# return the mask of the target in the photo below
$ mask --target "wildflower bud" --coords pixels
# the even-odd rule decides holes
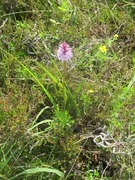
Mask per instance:
[[[119,36],[117,35],[119,34],[115,34],[113,38],[115,39],[113,40],[117,40]]]

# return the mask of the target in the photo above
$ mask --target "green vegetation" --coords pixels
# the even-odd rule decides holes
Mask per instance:
[[[100,179],[105,180],[111,179],[128,180],[134,179],[135,173],[135,41],[135,5],[134,0],[121,0],[107,1],[103,0],[99,1],[93,0],[29,0],[1,0],[0,5],[0,179],[7,180],[44,180],[96,180]],[[57,57],[57,52],[60,43],[65,41],[73,48],[73,58],[66,65],[65,69],[62,63]]]

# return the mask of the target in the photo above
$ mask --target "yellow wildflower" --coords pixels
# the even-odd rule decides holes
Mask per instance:
[[[94,90],[91,89],[87,92],[91,93],[94,93]]]
[[[105,45],[101,46],[100,46],[99,50],[103,53],[106,53],[107,49]]]

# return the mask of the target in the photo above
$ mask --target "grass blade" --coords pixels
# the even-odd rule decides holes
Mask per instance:
[[[56,78],[44,67],[38,62],[35,63],[49,76],[51,80],[61,88],[63,88],[63,84],[58,81],[57,78]]]
[[[37,167],[38,168],[34,168],[28,169],[18,174],[11,178],[9,178],[9,180],[13,180],[17,178],[19,177],[17,176],[32,174],[30,175],[37,173],[54,173],[61,177],[64,177],[64,174],[60,171],[56,169],[51,168],[47,168]]]

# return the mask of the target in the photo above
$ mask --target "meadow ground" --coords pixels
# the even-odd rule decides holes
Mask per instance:
[[[133,180],[135,176],[135,4],[134,0],[102,0],[98,1],[94,0],[6,0],[1,0],[0,5],[0,179],[9,180],[63,180],[100,180]],[[72,54],[68,54],[69,60],[63,61],[61,55],[57,56],[59,47],[62,42],[66,42],[70,45]]]

